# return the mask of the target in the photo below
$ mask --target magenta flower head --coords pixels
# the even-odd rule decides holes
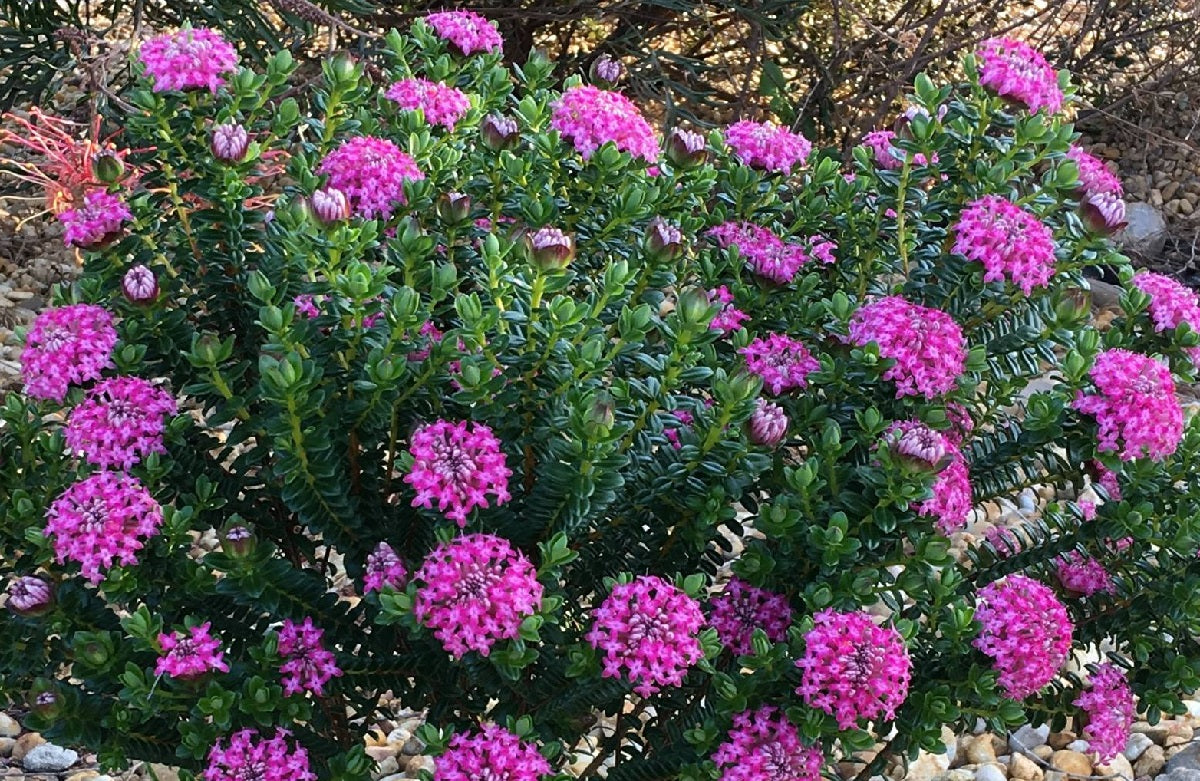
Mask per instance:
[[[594,60],[589,70],[589,80],[598,86],[606,89],[615,87],[625,74],[626,70],[624,65],[606,53]]]
[[[802,670],[801,684],[796,691],[808,705],[834,716],[841,730],[851,728],[860,720],[891,719],[907,697],[911,675],[911,662],[903,639],[894,628],[877,626],[870,615],[862,611],[847,613],[826,609],[814,614],[814,627],[805,637],[805,653],[795,664]]]
[[[722,643],[737,655],[748,655],[753,653],[752,636],[755,629],[761,628],[771,643],[781,642],[786,638],[792,619],[792,612],[786,596],[753,586],[734,576],[721,594],[711,599],[710,625],[716,629]]]
[[[25,392],[29,397],[62,401],[70,385],[83,383],[99,378],[103,370],[113,366],[111,355],[118,338],[111,315],[101,307],[87,304],[75,304],[48,310],[37,316],[27,336],[25,346],[20,357]]]
[[[403,480],[418,492],[411,506],[431,509],[436,501],[438,510],[464,528],[467,522],[467,515],[476,507],[489,508],[489,494],[496,506],[509,502],[508,479],[512,473],[506,466],[500,443],[487,425],[468,422],[453,423],[441,420],[418,428],[413,434],[410,449],[415,464]]]
[[[735,715],[727,738],[711,756],[721,774],[720,781],[819,781],[824,757],[820,745],[805,746],[797,729],[782,712],[772,706],[764,706],[752,711],[747,710]]]
[[[1096,391],[1090,394],[1078,393],[1072,406],[1081,412],[1095,417],[1098,427],[1098,451],[1103,452],[1117,452],[1124,461],[1147,457],[1159,462],[1173,453],[1181,440],[1183,431],[1183,413],[1169,369],[1155,359],[1123,349],[1111,349],[1100,352],[1090,372]]]
[[[224,660],[224,653],[221,649],[219,640],[210,635],[211,623],[206,622],[185,631],[159,635],[159,643],[164,653],[156,662],[155,675],[166,675],[181,679],[195,679],[213,671],[229,672],[229,666]]]
[[[471,534],[441,544],[431,552],[414,577],[418,586],[413,612],[420,623],[432,630],[447,651],[457,660],[473,649],[486,657],[496,642],[518,638],[521,623],[540,609],[544,590],[530,561],[504,539],[493,535]]]
[[[177,32],[160,35],[146,41],[141,47],[139,56],[147,75],[154,81],[153,92],[161,92],[175,90],[207,89],[214,93],[225,84],[225,76],[238,68],[238,58],[235,50],[217,31],[205,28],[184,28]]]
[[[1194,291],[1169,277],[1143,270],[1138,272],[1132,279],[1132,285],[1151,298],[1148,309],[1156,332],[1173,331],[1182,323],[1187,323],[1192,330],[1200,333],[1200,299]]]
[[[1048,114],[1055,114],[1061,110],[1064,99],[1056,73],[1042,54],[1025,43],[1007,38],[993,38],[983,42],[975,55],[979,61],[980,84],[1000,96],[1024,105],[1034,113],[1044,108]]]
[[[790,389],[805,389],[808,375],[820,368],[820,364],[800,341],[779,333],[772,333],[764,338],[757,338],[738,351],[745,359],[748,370],[762,378],[764,387],[776,396]]]
[[[398,589],[403,587],[407,579],[407,570],[392,547],[387,542],[380,542],[367,558],[364,577],[363,591],[364,595],[373,591],[381,591],[385,588]]]
[[[98,190],[85,194],[83,206],[60,213],[57,217],[64,227],[64,240],[66,244],[89,250],[97,250],[112,242],[122,233],[125,222],[132,219],[132,213],[119,196]]]
[[[522,741],[516,734],[494,724],[487,724],[476,732],[455,734],[451,739],[447,750],[434,759],[433,781],[538,781],[553,771],[551,765],[538,751],[536,745]]]
[[[161,507],[136,478],[122,473],[101,471],[73,484],[53,502],[47,514],[46,537],[52,537],[58,562],[74,561],[80,565],[81,573],[93,586],[105,578],[105,570],[117,563],[125,567],[137,563],[137,552],[144,547],[144,542],[157,534],[163,521]]]
[[[6,607],[15,615],[27,618],[37,617],[45,614],[54,606],[54,593],[52,584],[42,578],[31,576],[19,576],[11,579],[7,585],[6,592]]]
[[[720,310],[712,319],[709,326],[711,330],[716,330],[722,333],[727,333],[740,329],[744,321],[749,320],[750,316],[733,305],[734,297],[725,284],[708,291],[711,301],[720,305]]]
[[[424,22],[435,31],[438,36],[445,40],[464,55],[468,56],[475,52],[491,53],[500,50],[503,44],[502,38],[495,25],[484,17],[476,13],[468,11],[448,11],[429,14],[424,18]]]
[[[231,122],[215,126],[212,132],[210,147],[215,158],[223,162],[233,164],[240,163],[246,156],[249,145],[249,135],[245,127],[237,123]]]
[[[664,686],[680,686],[688,669],[704,658],[698,635],[705,622],[699,603],[680,589],[657,576],[639,576],[630,583],[617,583],[610,594],[594,612],[594,625],[585,637],[593,647],[602,652],[603,676],[623,678],[635,684],[633,690],[641,696],[649,697]]]
[[[749,420],[749,436],[752,442],[761,446],[773,448],[778,446],[782,442],[786,435],[788,427],[788,419],[782,407],[765,399],[759,398],[756,402],[756,407]]]
[[[481,132],[485,145],[493,151],[499,151],[505,149],[511,149],[519,139],[519,126],[516,120],[499,114],[488,114],[481,122]]]
[[[975,617],[983,627],[972,645],[992,659],[999,675],[998,684],[1009,698],[1019,701],[1037,692],[1054,678],[1068,657],[1072,645],[1073,625],[1065,608],[1048,587],[1023,575],[1011,575],[1001,581],[991,583],[978,591]]]
[[[311,692],[317,695],[323,695],[325,686],[331,679],[342,675],[341,669],[337,666],[334,654],[324,649],[322,644],[323,630],[315,627],[311,618],[306,617],[302,625],[286,619],[278,634],[278,652],[285,660],[280,668],[284,695],[289,696],[303,692]]]
[[[649,163],[656,162],[660,152],[658,139],[652,127],[648,124],[635,104],[622,94],[588,85],[569,88],[553,105],[551,126],[573,144],[584,160],[588,160],[605,143],[612,142],[617,149]]]
[[[1065,157],[1077,164],[1079,171],[1078,195],[1081,201],[1081,212],[1084,220],[1093,231],[1107,234],[1120,229],[1125,225],[1126,206],[1123,197],[1123,188],[1119,178],[1109,170],[1106,164],[1077,145],[1072,145]]]
[[[545,226],[532,233],[525,234],[524,239],[529,257],[535,265],[544,271],[561,271],[569,265],[575,254],[575,245],[573,237],[552,226]]]
[[[310,769],[307,750],[300,744],[290,740],[291,733],[282,729],[277,729],[274,736],[268,739],[249,728],[230,735],[227,743],[219,741],[209,750],[207,767],[200,777],[205,781],[241,781],[252,778],[256,781],[316,781],[317,777]]]
[[[151,303],[157,299],[159,291],[156,275],[148,267],[139,264],[130,268],[122,278],[122,289],[126,299],[135,304],[146,304]]]
[[[318,172],[327,175],[328,187],[340,190],[349,199],[353,213],[366,219],[390,218],[397,204],[407,204],[403,188],[405,182],[423,180],[425,176],[412,158],[387,139],[367,136],[349,138],[324,158],[318,167]]]
[[[673,128],[668,135],[666,145],[666,156],[671,163],[681,169],[685,170],[693,168],[706,162],[708,157],[707,138],[701,133],[680,128]]]
[[[874,341],[878,346],[880,355],[896,362],[883,373],[883,379],[896,381],[896,398],[921,395],[930,400],[951,391],[965,368],[967,355],[966,342],[959,327],[946,312],[911,303],[898,296],[888,296],[865,304],[853,315],[849,327],[850,340],[860,347]]]
[[[352,213],[349,201],[345,193],[338,189],[331,187],[327,187],[313,192],[309,199],[309,205],[313,214],[321,223],[332,224],[349,219]]]
[[[1057,576],[1064,589],[1086,597],[1099,593],[1116,594],[1116,588],[1110,574],[1098,560],[1075,551],[1068,551],[1057,562]]]
[[[1101,762],[1109,762],[1124,751],[1127,745],[1135,715],[1134,697],[1124,672],[1111,663],[1099,664],[1088,681],[1087,690],[1079,695],[1073,703],[1088,715],[1083,737],[1089,742],[1089,749],[1095,753]]]
[[[410,111],[421,110],[426,122],[431,125],[439,125],[452,132],[457,122],[461,120],[470,109],[470,102],[467,95],[455,88],[445,84],[420,78],[410,78],[393,83],[386,92],[386,97],[398,104],[401,109]]]
[[[973,490],[966,461],[958,447],[947,442],[947,452],[951,461],[938,474],[932,486],[932,497],[918,504],[915,509],[919,515],[935,518],[937,530],[947,537],[964,526],[970,514],[973,504]]]
[[[904,153],[893,145],[897,133],[890,131],[884,130],[870,132],[863,137],[863,144],[872,150],[876,165],[885,170],[898,170],[902,168],[904,160]]]
[[[767,172],[789,174],[794,167],[804,165],[812,148],[811,142],[802,136],[769,121],[761,123],[743,120],[730,126],[725,133],[725,141],[744,164]]]
[[[1055,245],[1051,231],[1035,216],[1003,197],[988,195],[971,202],[963,211],[955,228],[956,239],[953,251],[984,267],[984,282],[1008,280],[1021,289],[1025,295],[1030,295],[1035,287],[1045,287],[1053,275],[1055,263]]]
[[[835,261],[832,252],[837,245],[819,236],[808,239],[807,244],[786,243],[769,229],[747,222],[726,222],[709,230],[708,235],[713,236],[722,247],[735,247],[746,264],[757,276],[776,284],[783,285],[791,282],[802,267],[813,259],[827,265]]]
[[[65,430],[65,442],[71,450],[82,454],[88,462],[104,468],[116,467],[127,470],[152,453],[166,453],[163,438],[166,417],[175,415],[177,411],[175,399],[165,390],[139,377],[115,377],[100,382],[89,390],[84,401],[71,411]]]

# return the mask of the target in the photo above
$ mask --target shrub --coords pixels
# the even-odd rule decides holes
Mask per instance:
[[[28,332],[23,391],[8,394],[0,411],[0,543],[9,596],[0,627],[0,664],[6,697],[30,703],[32,727],[97,748],[108,766],[136,758],[180,764],[215,781],[267,764],[272,777],[366,778],[363,736],[389,701],[423,710],[435,778],[457,779],[486,763],[496,777],[813,778],[823,764],[859,756],[896,728],[864,774],[878,773],[889,753],[937,748],[942,724],[1072,720],[1082,711],[1129,712],[1133,692],[1149,719],[1184,710],[1177,692],[1196,689],[1200,430],[1183,420],[1172,379],[1192,380],[1194,298],[1139,283],[1103,235],[1115,220],[1083,220],[1081,162],[1069,123],[982,87],[979,56],[965,60],[963,83],[939,87],[921,75],[897,131],[846,161],[796,141],[743,156],[721,137],[677,129],[660,141],[628,102],[570,80],[563,95],[547,87],[553,64],[538,57],[510,71],[493,50],[462,55],[422,23],[390,37],[392,70],[377,84],[345,57],[326,63],[308,116],[288,94],[293,59],[280,52],[263,72],[206,69],[184,93],[142,80],[119,142],[74,203],[105,227],[79,240],[86,272]],[[1128,283],[1119,317],[1102,329],[1089,323],[1082,270],[1112,264]],[[976,535],[993,526],[971,510],[1038,484],[1053,490],[1025,526]],[[388,98],[393,83],[442,83],[414,100],[453,96],[454,122]],[[1064,661],[1103,642],[1113,648],[1096,678]],[[1084,596],[1064,570],[1100,566],[1111,585]],[[1123,717],[1091,723],[1098,753],[1118,744]],[[1005,94],[1073,97],[1064,79]],[[56,189],[65,222],[78,219],[69,194]],[[741,127],[738,145],[758,150],[754,127]],[[607,716],[598,745],[585,752],[589,733]]]

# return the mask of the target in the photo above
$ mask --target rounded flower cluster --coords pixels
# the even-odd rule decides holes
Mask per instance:
[[[425,178],[414,160],[389,140],[370,136],[361,136],[348,139],[323,159],[317,171],[328,176],[328,186],[342,192],[349,200],[355,214],[366,219],[390,217],[396,204],[406,204],[406,199],[403,188],[405,181],[417,181]]]
[[[572,143],[586,161],[606,142],[611,142],[620,150],[651,163],[657,160],[659,155],[659,141],[653,129],[646,121],[635,104],[620,93],[586,85],[569,88],[554,105],[551,126]]]
[[[1187,323],[1192,330],[1200,333],[1200,299],[1194,291],[1171,278],[1163,275],[1145,271],[1141,271],[1132,278],[1132,284],[1144,293],[1150,298],[1149,311],[1156,332],[1173,331],[1182,323]],[[1200,364],[1200,347],[1186,348],[1194,363]]]
[[[948,537],[956,530],[964,526],[970,514],[973,504],[973,491],[968,468],[964,457],[958,447],[948,444],[947,452],[951,459],[949,464],[939,472],[932,486],[932,497],[920,503],[916,508],[919,515],[935,518],[938,531]]]
[[[145,540],[157,534],[163,520],[161,507],[137,479],[126,474],[104,471],[92,475],[72,485],[53,502],[47,514],[46,536],[52,537],[58,562],[74,561],[80,565],[82,575],[92,584],[99,583],[106,575],[101,571],[118,563],[124,566],[137,563],[137,552],[143,548]]]
[[[811,237],[805,245],[785,242],[769,229],[747,222],[728,222],[708,230],[709,235],[713,236],[722,247],[736,247],[740,256],[756,275],[781,285],[791,282],[802,267],[813,259],[827,265],[836,261],[832,253],[837,248],[836,244],[820,236]]]
[[[118,338],[111,315],[101,307],[87,304],[76,304],[45,311],[35,319],[20,357],[25,394],[35,398],[63,401],[70,385],[84,383],[98,378],[103,370],[113,366],[111,355]]]
[[[221,649],[220,642],[209,634],[211,624],[207,622],[180,632],[159,635],[159,643],[164,653],[156,662],[155,675],[165,675],[182,679],[195,678],[216,670],[228,672],[230,667],[224,660],[224,653]]]
[[[794,167],[804,165],[813,146],[806,138],[770,121],[760,123],[747,120],[742,120],[728,127],[725,132],[725,141],[743,163],[749,166],[770,172],[790,174]]]
[[[806,635],[804,656],[795,663],[803,672],[797,692],[809,706],[833,715],[842,730],[852,727],[861,719],[891,718],[907,697],[911,675],[911,661],[902,638],[894,628],[877,626],[866,612],[845,613],[827,609],[814,614],[814,628]]]
[[[1001,196],[988,195],[971,202],[963,211],[955,230],[954,252],[983,265],[985,282],[1008,280],[1020,288],[1025,295],[1031,295],[1033,288],[1046,286],[1053,275],[1055,262],[1055,245],[1051,231],[1034,215]]]
[[[544,592],[531,562],[505,539],[488,534],[469,534],[440,545],[429,554],[414,578],[418,586],[413,611],[418,621],[431,629],[447,651],[457,659],[474,650],[486,657],[497,641],[517,639],[522,621],[539,610]]]
[[[1062,556],[1057,563],[1057,575],[1064,588],[1087,597],[1100,592],[1113,594],[1116,590],[1110,574],[1098,560],[1075,551],[1070,551]]]
[[[725,284],[708,291],[711,300],[722,307],[710,322],[709,329],[727,333],[740,329],[744,321],[749,320],[750,316],[733,305],[734,297]]]
[[[906,157],[906,152],[895,145],[896,133],[890,130],[878,130],[866,134],[863,138],[863,144],[872,150],[876,165],[885,170],[898,170],[902,168]],[[913,164],[917,166],[926,166],[930,161],[924,153],[914,153],[913,158]],[[932,159],[933,163],[937,163],[938,159],[935,153]]]
[[[1012,575],[1001,581],[991,583],[979,590],[975,617],[983,626],[973,645],[994,660],[994,666],[999,674],[998,683],[1009,698],[1020,701],[1038,691],[1053,679],[1068,657],[1072,645],[1073,625],[1065,608],[1048,587],[1023,575]]]
[[[680,589],[656,576],[640,576],[628,583],[618,583],[594,614],[594,625],[585,637],[593,647],[603,652],[603,677],[622,677],[634,683],[634,691],[644,697],[651,696],[665,685],[680,686],[689,668],[701,660],[704,654],[697,635],[706,622],[699,604]]]
[[[1112,173],[1104,162],[1077,145],[1072,144],[1066,155],[1067,159],[1075,162],[1079,170],[1079,188],[1086,195],[1113,194],[1119,197],[1123,195],[1123,187],[1119,177]]]
[[[722,643],[737,655],[753,654],[752,636],[755,628],[761,628],[771,643],[784,641],[792,619],[792,612],[786,596],[753,586],[735,576],[727,585],[722,593],[711,600],[710,625],[716,629]]]
[[[258,781],[316,781],[317,776],[310,770],[307,750],[296,742],[293,748],[288,739],[291,733],[278,728],[273,738],[266,739],[253,730],[245,729],[230,735],[227,744],[220,740],[209,750],[207,767],[202,775],[203,781],[244,781],[249,778]]]
[[[1103,452],[1115,451],[1126,461],[1146,456],[1154,460],[1162,460],[1174,452],[1182,436],[1183,428],[1182,408],[1175,394],[1175,386],[1168,368],[1152,358],[1123,349],[1111,349],[1100,352],[1090,372],[1097,392],[1092,394],[1078,393],[1073,405],[1080,412],[1094,416],[1098,425],[1098,451]]]
[[[469,55],[475,52],[497,52],[503,45],[502,38],[495,25],[479,14],[468,11],[448,11],[429,14],[424,19],[425,23],[433,29],[439,36],[453,45],[464,55]]]
[[[163,34],[147,40],[141,47],[139,55],[147,76],[154,80],[153,92],[207,88],[214,93],[225,83],[225,75],[237,70],[238,59],[235,49],[215,30],[204,28],[185,28],[173,33]]]
[[[310,618],[305,618],[303,624],[297,624],[289,619],[284,621],[278,637],[278,651],[285,660],[280,669],[284,695],[289,696],[305,691],[320,695],[324,694],[324,686],[331,679],[343,675],[337,665],[334,654],[324,649],[322,645],[323,630],[315,627]]]
[[[391,546],[385,542],[380,542],[367,558],[364,577],[364,594],[374,591],[382,591],[385,587],[389,588],[398,589],[403,586],[407,578],[407,570]]]
[[[487,724],[476,733],[460,733],[453,736],[446,751],[434,759],[434,781],[476,781],[483,779],[490,781],[537,781],[552,772],[550,764],[538,751],[536,745],[522,741],[516,734],[494,724]]]
[[[1123,671],[1108,662],[1098,666],[1090,678],[1087,690],[1079,695],[1073,704],[1087,712],[1088,721],[1083,736],[1088,740],[1090,750],[1095,753],[1101,762],[1111,761],[1126,748],[1135,714],[1134,696]]]
[[[819,363],[800,341],[779,333],[771,333],[765,338],[756,338],[738,352],[746,359],[748,370],[762,378],[764,386],[776,395],[793,388],[804,389],[807,385],[807,376],[821,367]]]
[[[951,391],[965,368],[967,354],[966,343],[961,330],[948,313],[911,303],[898,296],[888,296],[863,305],[854,315],[849,326],[849,335],[852,342],[862,347],[875,341],[883,358],[894,360],[895,364],[884,372],[883,379],[896,381],[896,397],[922,395],[929,400]]]
[[[802,743],[797,728],[773,706],[763,706],[753,711],[744,711],[734,716],[733,723],[727,738],[712,755],[712,759],[722,773],[719,781],[818,781],[824,757],[820,746],[806,746]]]
[[[466,527],[468,514],[476,507],[489,508],[489,494],[496,505],[504,504],[511,498],[508,489],[508,479],[512,473],[507,467],[499,441],[488,426],[464,421],[457,423],[440,420],[420,428],[413,434],[410,449],[415,464],[403,480],[417,491],[411,506],[429,508],[434,506],[461,527]]]
[[[100,382],[89,391],[84,401],[72,410],[65,429],[65,441],[70,449],[82,454],[88,462],[104,468],[117,467],[128,470],[151,453],[166,453],[163,443],[164,418],[177,412],[176,402],[170,393],[141,378],[133,377],[115,377]]]
[[[452,131],[457,122],[463,118],[470,108],[470,102],[467,95],[455,88],[442,83],[419,78],[411,78],[396,82],[386,91],[386,97],[395,102],[403,109],[412,111],[420,109],[429,124],[440,125],[446,129]]]
[[[58,218],[64,227],[64,243],[84,249],[91,249],[100,247],[119,234],[124,223],[132,218],[132,214],[128,207],[119,196],[98,190],[83,195],[83,206],[59,213]]]
[[[1057,113],[1062,107],[1064,96],[1058,85],[1057,74],[1042,54],[1023,42],[1005,38],[993,38],[983,42],[976,54],[979,60],[980,83],[1002,97],[1022,103],[1033,113],[1043,109],[1052,114]]]

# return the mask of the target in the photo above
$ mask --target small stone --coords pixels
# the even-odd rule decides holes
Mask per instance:
[[[1186,745],[1190,743],[1192,739],[1179,735],[1169,735],[1164,739],[1163,744],[1164,747],[1169,748],[1175,746]]]
[[[1153,741],[1143,733],[1132,733],[1128,740],[1124,755],[1129,761],[1135,762],[1153,745]]]
[[[386,739],[386,744],[402,747],[405,745],[411,736],[411,732],[403,727],[397,727],[387,734]]]
[[[1164,201],[1172,201],[1180,186],[1180,182],[1176,181],[1172,181],[1165,185],[1161,190],[1161,194]]]
[[[1132,203],[1127,206],[1126,213],[1127,226],[1113,238],[1128,253],[1151,258],[1161,253],[1167,238],[1166,224],[1161,211],[1154,205],[1142,203]],[[1161,206],[1161,193],[1152,190],[1152,201],[1157,200]],[[1156,192],[1159,197],[1154,199]]]
[[[159,781],[179,781],[179,773],[178,769],[159,763],[150,763],[149,768],[152,774],[151,777]]]
[[[399,753],[399,749],[394,746],[367,746],[364,751],[373,759],[378,762],[388,757],[394,757]]]
[[[16,738],[22,730],[20,724],[12,717],[4,713],[0,713],[0,737]]]
[[[947,771],[951,763],[951,757],[947,754],[937,754],[921,751],[917,759],[909,764],[905,778],[909,781],[931,781]]]
[[[1080,739],[1070,742],[1065,748],[1069,750],[1081,753],[1087,753],[1090,748],[1090,743],[1085,740]]]
[[[975,772],[964,768],[959,768],[946,771],[938,774],[934,777],[933,781],[973,781],[976,776]]]
[[[1065,774],[1080,776],[1087,776],[1092,774],[1092,762],[1086,755],[1078,751],[1067,749],[1062,749],[1054,752],[1048,761],[1052,768]]]
[[[32,732],[22,735],[17,738],[11,753],[11,756],[14,761],[21,761],[34,748],[39,745],[46,743],[45,739],[38,733]]]
[[[395,756],[389,756],[378,762],[377,770],[374,772],[378,775],[389,775],[395,773],[399,770],[399,764]]]
[[[1009,767],[1009,777],[1015,781],[1042,781],[1044,773],[1041,767],[1023,754],[1014,752],[1011,756]]]
[[[1009,743],[1010,749],[1014,752],[1019,752],[1023,750],[1030,750],[1046,744],[1050,733],[1050,725],[1043,725],[1036,727],[1025,725],[1012,734]]]
[[[97,770],[83,770],[72,775],[66,778],[66,781],[98,781],[101,777]]]
[[[1006,781],[1007,777],[1004,768],[997,764],[993,763],[988,763],[980,766],[975,773],[975,781]]]
[[[1164,756],[1170,760],[1165,765],[1168,773],[1181,769],[1200,770],[1200,743],[1187,746],[1173,747],[1172,752],[1163,752]]]
[[[1072,730],[1052,733],[1048,736],[1047,743],[1052,747],[1057,750],[1065,748],[1078,738]]]
[[[1126,779],[1131,779],[1135,776],[1131,763],[1123,755],[1119,754],[1106,763],[1100,764],[1096,764],[1094,770],[1097,775],[1116,776]]]
[[[33,748],[23,757],[22,765],[26,771],[34,773],[56,773],[67,769],[77,761],[79,756],[76,751],[58,746],[52,743],[43,743]]]
[[[1050,756],[1054,753],[1054,749],[1047,745],[1042,745],[1034,748],[1032,753],[1038,758],[1042,760],[1048,760]]]
[[[1135,722],[1132,726],[1132,731],[1145,734],[1155,743],[1164,744],[1168,737],[1182,737],[1189,741],[1194,737],[1194,729],[1189,725],[1181,720],[1161,720],[1158,724],[1152,726],[1145,722]]]
[[[421,770],[427,770],[432,773],[434,766],[434,761],[432,757],[422,755],[418,755],[410,758],[405,768],[405,772],[411,777],[416,777]]]
[[[409,777],[404,773],[397,773],[395,774],[389,775],[378,780],[379,781],[410,781]]]
[[[996,753],[990,735],[985,735],[987,734],[976,737],[967,748],[966,757],[967,762],[980,765],[996,761]]]
[[[1189,717],[1194,720],[1200,720],[1200,701],[1188,699],[1189,700],[1183,700],[1183,704],[1187,709]]]
[[[1157,781],[1200,781],[1200,770],[1188,769],[1183,768],[1170,771],[1158,777]]]

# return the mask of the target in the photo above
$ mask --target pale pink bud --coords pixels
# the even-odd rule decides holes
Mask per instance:
[[[129,301],[138,304],[153,302],[158,296],[159,289],[155,275],[150,269],[143,265],[138,265],[129,269],[123,277],[122,286],[124,294]]]
[[[42,615],[49,611],[53,604],[53,593],[51,585],[46,581],[40,578],[29,576],[19,576],[10,581],[7,588],[7,606],[12,613],[24,617],[34,617]]]
[[[680,230],[659,217],[655,217],[650,224],[646,236],[646,247],[651,255],[660,260],[671,260],[678,256],[683,247],[683,238]]]
[[[682,169],[691,168],[704,162],[707,158],[707,139],[701,133],[679,128],[673,128],[668,137],[666,147],[666,154],[671,163]]]
[[[481,121],[481,131],[485,145],[495,151],[512,148],[518,140],[519,130],[518,123],[514,119],[497,114],[490,114]]]
[[[526,237],[533,261],[538,266],[544,270],[560,270],[566,268],[574,256],[575,248],[573,238],[556,228],[547,226],[539,229]]]
[[[1100,192],[1085,196],[1081,204],[1081,210],[1084,221],[1092,231],[1106,235],[1116,232],[1126,225],[1125,215],[1126,211],[1126,203],[1119,194],[1112,192]]]
[[[212,152],[217,159],[227,163],[239,163],[246,157],[249,141],[249,137],[245,128],[239,124],[233,123],[226,123],[215,127],[212,132],[211,143]]]
[[[330,224],[348,219],[351,215],[351,208],[345,193],[338,189],[330,187],[323,189],[316,190],[309,199],[311,211],[322,223]]]
[[[593,62],[589,72],[589,77],[592,83],[604,87],[613,87],[618,83],[625,73],[625,66],[619,61],[614,59],[607,54],[603,54]]]
[[[752,413],[749,423],[749,434],[752,442],[767,447],[776,447],[781,443],[786,435],[789,422],[787,416],[779,405],[761,398],[757,400],[755,411]]]

